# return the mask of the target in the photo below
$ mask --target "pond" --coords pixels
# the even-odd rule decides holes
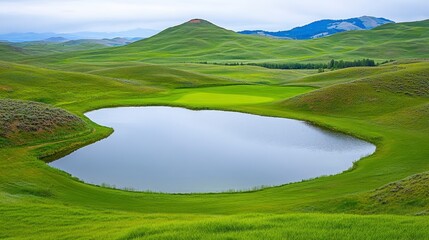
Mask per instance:
[[[375,146],[364,141],[342,134],[320,129],[304,122],[290,119],[269,117],[233,112],[205,110],[199,111],[169,107],[122,107],[97,110],[86,114],[93,122],[114,128],[114,133],[107,138],[82,148],[62,158],[50,163],[50,166],[63,170],[88,183],[136,190],[175,193],[208,192],[217,192],[235,190],[247,190],[263,186],[274,186],[341,172],[351,167],[355,161],[374,152]]]

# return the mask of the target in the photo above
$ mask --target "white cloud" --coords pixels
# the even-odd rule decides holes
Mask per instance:
[[[60,1],[38,0],[0,0],[0,32],[45,31],[67,32],[76,31],[115,31],[136,28],[161,29],[180,23],[195,17],[207,19],[219,25],[234,30],[253,29],[284,30],[316,20],[329,18],[334,19],[355,17],[365,15],[369,15],[389,18],[396,21],[411,21],[429,18],[429,0],[377,0],[344,1],[328,0],[323,1],[305,0],[265,0],[261,1],[227,0],[185,0],[181,1],[169,0],[124,0],[120,1],[104,0],[64,0]]]

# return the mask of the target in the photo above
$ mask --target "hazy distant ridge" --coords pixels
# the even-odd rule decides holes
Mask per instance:
[[[61,40],[62,39],[68,40],[91,39],[105,39],[124,38],[131,39],[135,40],[149,37],[159,32],[155,30],[145,29],[135,29],[133,30],[126,31],[120,32],[88,32],[66,33],[36,33],[32,32],[24,33],[12,33],[0,34],[0,41],[18,42],[37,41],[41,41],[51,39],[55,42],[61,42],[55,39]]]

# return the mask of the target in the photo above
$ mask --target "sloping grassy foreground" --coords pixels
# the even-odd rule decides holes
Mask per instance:
[[[243,85],[173,89],[169,86],[138,80],[135,74],[128,79],[52,70],[2,62],[0,72],[0,98],[31,100],[48,103],[82,117],[92,130],[72,138],[66,136],[28,146],[12,146],[0,148],[0,238],[23,239],[144,239],[371,239],[425,239],[428,235],[428,217],[410,215],[425,215],[429,208],[424,175],[408,176],[429,171],[429,133],[428,113],[429,97],[429,62],[396,65],[394,72],[391,65],[369,69],[345,69],[318,75],[329,76],[329,85],[303,77],[290,82],[325,87],[315,90],[311,87]],[[107,136],[111,130],[94,124],[82,116],[84,112],[96,108],[125,105],[175,105],[193,108],[209,108],[248,112],[258,114],[309,120],[325,127],[349,133],[377,144],[377,153],[357,163],[354,169],[341,174],[247,193],[176,195],[127,192],[88,185],[71,178],[68,174],[51,168],[36,158],[69,150]],[[225,81],[236,84],[236,79],[221,78],[218,83]],[[251,69],[247,68],[239,79],[244,80]],[[174,86],[185,86],[179,80]],[[172,66],[161,66],[168,71]],[[407,216],[387,215],[385,214],[402,214]],[[371,216],[358,214],[381,214]]]
[[[89,209],[48,204],[22,204],[9,203],[0,205],[0,211],[2,212],[0,238],[5,239],[127,239],[179,239],[183,240],[196,239],[283,239],[300,240],[329,239],[340,240],[347,239],[402,240],[427,239],[429,224],[427,217],[392,216],[385,215],[373,216],[363,216],[344,214],[249,214],[225,216],[218,215],[186,214],[138,214],[130,212],[104,211],[96,211]]]

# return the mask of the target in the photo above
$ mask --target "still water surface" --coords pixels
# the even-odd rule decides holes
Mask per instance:
[[[215,192],[232,190],[244,190],[263,185],[278,185],[341,172],[351,167],[353,162],[374,152],[376,146],[346,135],[323,130],[301,121],[222,111],[194,111],[180,108],[162,107],[126,107],[95,110],[85,115],[98,124],[111,127],[116,131],[107,138],[82,148],[60,159],[50,163],[52,167],[59,168],[88,183],[113,185],[119,188],[131,188],[137,190],[147,190],[174,193],[205,192]]]

